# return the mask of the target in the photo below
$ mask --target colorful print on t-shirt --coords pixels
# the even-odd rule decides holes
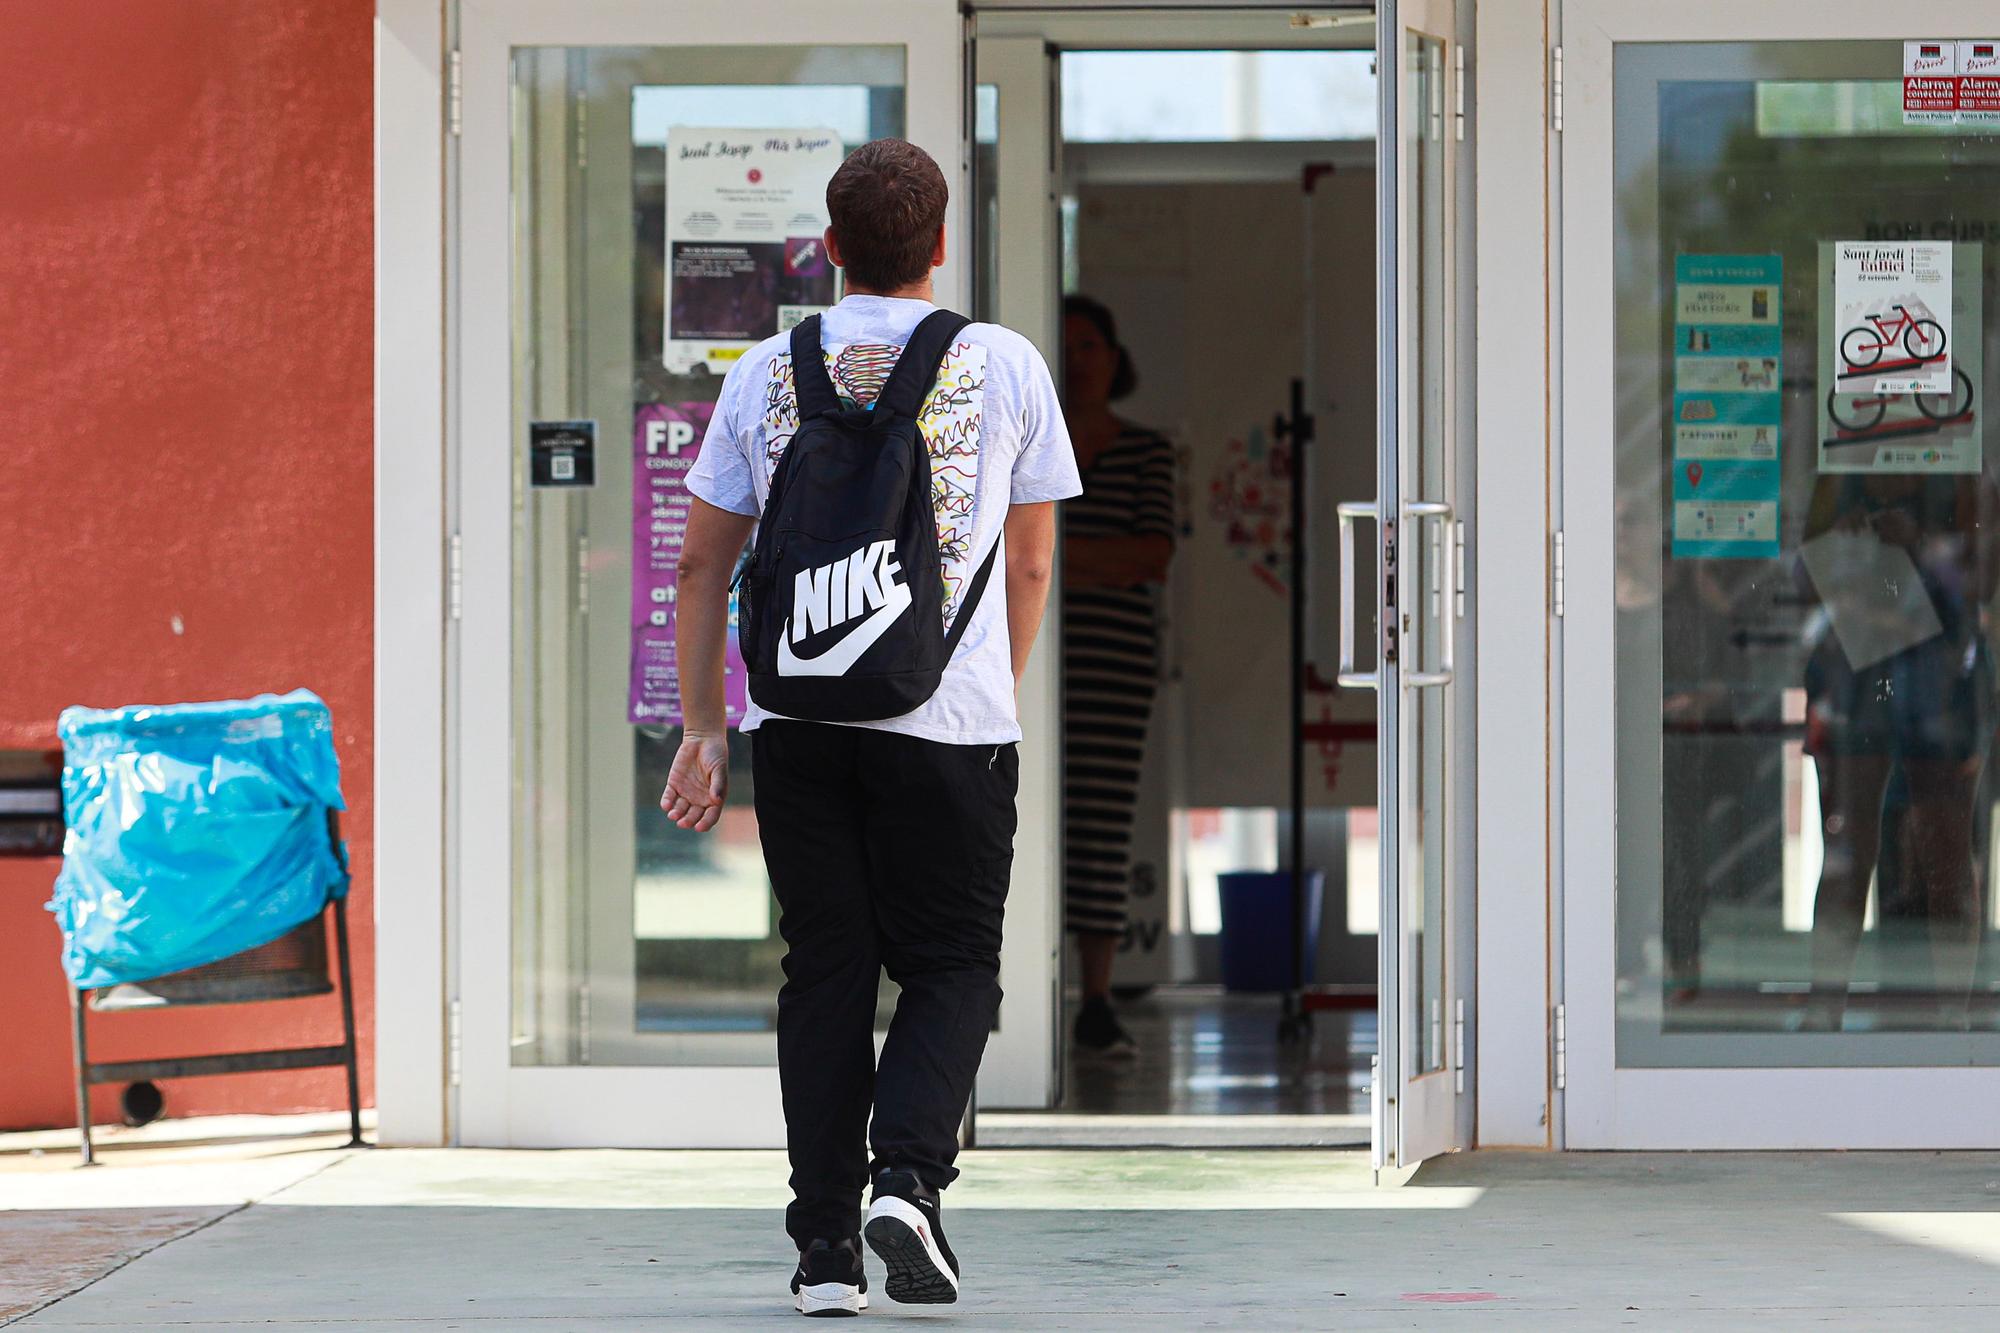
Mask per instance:
[[[936,382],[926,396],[917,424],[930,456],[945,618],[950,623],[969,577],[986,367],[986,347],[963,339],[952,346],[941,361]],[[894,344],[867,342],[833,348],[827,367],[836,392],[847,405],[866,407],[878,396],[903,349]],[[774,471],[799,422],[791,356],[788,352],[772,357],[765,389],[764,427],[767,467]]]

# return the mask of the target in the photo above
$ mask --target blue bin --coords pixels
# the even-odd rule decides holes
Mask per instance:
[[[1324,891],[1324,871],[1309,868],[1305,877],[1306,938],[1301,943],[1294,915],[1292,872],[1229,872],[1218,875],[1221,913],[1221,973],[1226,990],[1249,992],[1282,992],[1313,980]]]
[[[308,690],[248,700],[62,711],[57,728],[65,748],[66,856],[50,904],[64,937],[63,965],[74,987],[94,989],[150,979],[219,961],[271,942],[318,916],[330,898],[346,895],[349,879],[344,848],[334,843],[327,812],[345,809],[328,706]]]

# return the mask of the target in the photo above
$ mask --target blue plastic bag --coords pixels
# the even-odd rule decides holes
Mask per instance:
[[[151,978],[225,958],[274,940],[320,913],[331,896],[345,896],[349,881],[345,852],[330,836],[327,811],[344,809],[328,707],[308,690],[241,701],[62,711],[57,729],[64,747],[65,855],[50,904],[65,937],[63,965],[74,986],[93,988]]]

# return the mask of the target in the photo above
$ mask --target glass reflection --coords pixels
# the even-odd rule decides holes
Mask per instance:
[[[2000,1056],[1993,917],[1985,890],[1994,800],[1986,761],[1994,741],[1995,475],[1983,421],[1996,361],[1994,244],[2000,243],[2000,126],[1903,123],[1899,43],[1813,43],[1620,47],[1617,60],[1615,592],[1617,612],[1619,1064],[1630,1066],[1974,1063]],[[1915,361],[1894,327],[1848,316],[1835,291],[1842,242],[1934,242],[1948,252],[1952,284],[1931,294],[1950,332],[1948,389],[1933,393],[1871,389],[1840,351],[1848,323],[1861,323],[1896,356]]]
[[[635,423],[664,406],[688,421],[704,421],[722,380],[705,366],[665,363],[669,135],[684,128],[751,130],[788,125],[830,130],[848,146],[905,129],[902,47],[755,45],[707,48],[518,48],[514,57],[511,220],[514,262],[513,390],[518,434],[534,419],[594,420],[598,446],[594,485],[557,488],[529,485],[524,450],[515,459],[514,607],[513,1058],[515,1064],[770,1064],[782,946],[757,839],[747,744],[732,737],[732,803],[719,830],[701,838],[673,827],[655,804],[680,736],[657,712],[636,723],[626,701],[634,658],[634,546],[672,519],[656,509],[643,526],[634,512]]]

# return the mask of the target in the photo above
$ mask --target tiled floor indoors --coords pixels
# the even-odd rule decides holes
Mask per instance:
[[[1316,1012],[1310,1037],[1299,1043],[1279,1040],[1279,995],[1235,994],[1208,987],[1165,987],[1118,1005],[1119,1018],[1138,1044],[1133,1060],[1098,1060],[1070,1052],[1065,1110],[1088,1114],[1256,1115],[1342,1115],[1366,1113],[1370,1059],[1375,1052],[1376,1018],[1372,1007]],[[1072,996],[1068,1018],[1073,1021],[1075,1001]]]
[[[982,1109],[975,1122],[975,1142],[985,1147],[1354,1147],[1368,1143],[1368,1084],[1377,1028],[1373,1007],[1315,1012],[1309,1037],[1298,1042],[1279,1039],[1280,996],[1228,993],[1216,987],[1162,987],[1118,1004],[1119,1017],[1136,1041],[1137,1053],[1126,1059],[1097,1058],[1068,1050],[1062,1105],[1049,1113]],[[1070,996],[1067,1019],[1073,1021],[1077,1000]]]

